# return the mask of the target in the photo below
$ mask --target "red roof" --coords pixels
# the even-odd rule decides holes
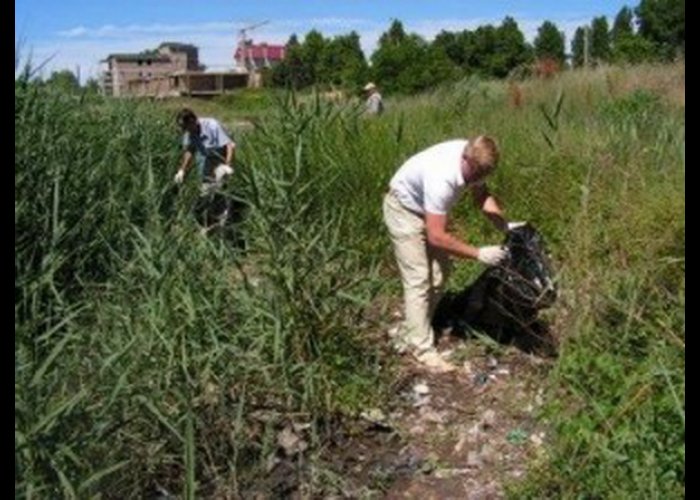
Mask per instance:
[[[246,57],[256,59],[267,59],[271,61],[279,61],[284,59],[286,48],[284,45],[273,45],[261,44],[257,45],[253,44],[248,44],[246,47]],[[234,59],[240,59],[241,56],[240,51],[240,47],[235,52]]]

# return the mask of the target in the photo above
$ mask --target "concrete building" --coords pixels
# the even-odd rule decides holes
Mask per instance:
[[[103,72],[101,82],[104,95],[121,96],[130,94],[129,87],[133,88],[135,82],[147,82],[167,76],[177,71],[201,71],[205,68],[198,63],[198,48],[193,45],[170,42],[164,42],[157,49],[144,51],[139,53],[125,53],[111,54],[102,62],[107,64],[107,70]]]
[[[164,42],[156,49],[133,54],[126,53],[109,55],[103,62],[107,65],[106,70],[102,73],[101,86],[103,93],[110,96],[152,97],[187,96],[206,96],[222,94],[235,88],[248,86],[248,75],[229,72],[204,72],[205,68],[199,61],[197,46],[173,42]]]
[[[249,73],[263,68],[270,68],[283,60],[286,54],[286,47],[283,45],[269,45],[266,43],[254,44],[248,40],[243,47],[238,47],[234,54],[234,59],[237,67],[245,67]]]
[[[126,95],[137,97],[152,97],[161,98],[181,96],[196,97],[208,97],[223,94],[237,88],[245,88],[248,84],[249,74],[225,72],[177,71],[170,74],[156,77],[146,80],[133,80],[129,82]]]

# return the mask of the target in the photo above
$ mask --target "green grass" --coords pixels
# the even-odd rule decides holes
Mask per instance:
[[[310,96],[289,96],[250,91],[206,102],[175,101],[162,104],[59,95],[18,79],[15,97],[15,488],[17,497],[141,497],[157,485],[186,497],[244,493],[259,478],[285,420],[313,422],[312,451],[322,444],[325,423],[332,416],[382,404],[391,381],[391,359],[382,359],[375,335],[390,324],[372,305],[399,296],[399,283],[381,217],[381,198],[397,166],[419,149],[445,139],[485,132],[498,138],[503,160],[490,185],[514,220],[530,220],[545,234],[562,294],[551,315],[562,353],[547,383],[550,404],[544,415],[557,436],[544,461],[534,465],[526,483],[512,490],[516,498],[678,498],[684,492],[685,207],[684,108],[677,98],[681,66],[647,66],[566,73],[552,80],[522,82],[522,105],[515,107],[505,83],[468,80],[415,97],[388,99],[387,113],[375,119],[362,116],[356,102],[339,107]],[[180,137],[173,120],[175,108],[190,103],[198,113],[221,118],[237,134],[239,164],[228,194],[244,202],[247,216],[239,229],[248,244],[244,253],[223,236],[200,237],[192,212],[198,186],[191,178],[179,192],[170,183],[179,160]],[[474,244],[493,244],[503,238],[466,203],[455,212],[455,229]],[[482,270],[475,262],[459,262],[450,285],[460,289]],[[256,122],[254,128],[236,129],[238,119]]]

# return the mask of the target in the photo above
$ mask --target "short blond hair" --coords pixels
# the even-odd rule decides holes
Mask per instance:
[[[491,173],[497,166],[499,158],[499,152],[498,147],[494,139],[488,136],[481,135],[470,141],[466,153],[471,166],[474,168],[474,172],[483,175]]]

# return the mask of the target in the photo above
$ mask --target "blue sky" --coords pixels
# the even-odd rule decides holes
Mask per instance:
[[[545,20],[553,21],[567,35],[567,50],[575,28],[588,23],[595,16],[605,15],[611,24],[617,12],[624,6],[635,7],[640,3],[615,0],[421,0],[250,0],[246,2],[235,0],[15,0],[15,40],[21,40],[22,54],[31,56],[35,64],[52,57],[45,67],[46,72],[67,68],[73,70],[80,66],[81,77],[96,76],[101,69],[100,60],[114,52],[134,52],[157,47],[163,40],[196,44],[200,49],[200,61],[213,70],[232,69],[238,29],[260,21],[270,22],[248,33],[253,40],[271,43],[285,43],[293,32],[301,38],[314,27],[326,36],[346,34],[353,30],[360,34],[362,47],[368,56],[375,49],[378,38],[389,26],[394,18],[402,21],[407,31],[417,33],[429,40],[442,30],[455,31],[474,28],[484,24],[499,24],[505,16],[514,17],[529,42],[533,39],[539,26]]]

